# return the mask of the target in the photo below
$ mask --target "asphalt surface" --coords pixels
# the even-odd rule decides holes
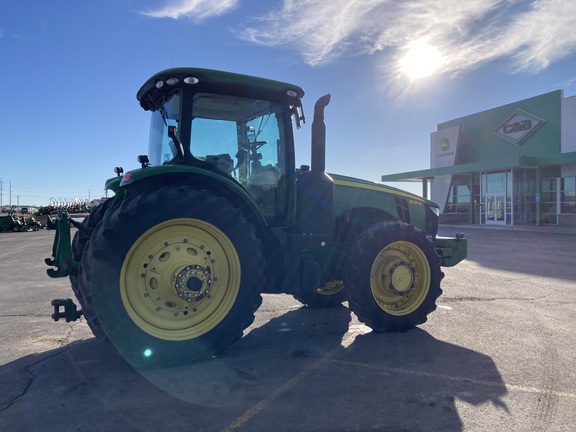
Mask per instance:
[[[464,231],[469,241],[469,258],[454,268],[447,268],[438,308],[420,328],[402,333],[373,334],[344,307],[321,310],[305,309],[289,295],[266,295],[253,324],[242,339],[225,354],[208,362],[156,372],[135,371],[96,343],[84,321],[53,323],[50,299],[73,296],[67,280],[47,278],[43,259],[50,255],[53,232],[0,233],[0,431],[8,431],[376,431],[576,431],[576,231],[551,232],[545,230],[479,229],[468,227],[442,227],[443,235]]]

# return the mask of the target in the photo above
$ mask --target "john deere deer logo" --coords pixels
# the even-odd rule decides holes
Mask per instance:
[[[446,137],[441,139],[440,146],[441,150],[444,152],[448,151],[450,148],[450,142],[449,138]]]

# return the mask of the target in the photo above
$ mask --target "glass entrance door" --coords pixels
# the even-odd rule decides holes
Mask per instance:
[[[508,169],[481,173],[481,178],[480,221],[481,224],[487,224],[510,225],[514,224],[513,201],[513,181],[512,170]]]
[[[486,201],[485,205],[486,211],[486,224],[506,224],[506,197],[505,193],[493,193],[491,194],[486,194]]]

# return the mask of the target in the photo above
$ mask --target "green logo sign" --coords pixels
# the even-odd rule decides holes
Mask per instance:
[[[448,151],[450,148],[450,142],[449,138],[446,137],[441,139],[440,146],[441,150],[444,152]]]

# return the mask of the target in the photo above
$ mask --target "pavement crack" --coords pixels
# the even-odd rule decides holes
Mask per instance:
[[[35,362],[25,367],[24,370],[29,376],[29,378],[21,393],[12,398],[10,401],[8,401],[5,407],[0,408],[0,413],[8,410],[12,406],[20,399],[25,396],[31,387],[34,381],[37,376],[37,374],[32,371],[32,368],[46,361],[67,351],[67,346],[57,352],[42,358]]]
[[[471,297],[443,297],[442,302],[450,303],[451,302],[459,302],[463,301],[478,302],[486,302],[503,300],[524,301],[531,301],[540,300],[546,296],[531,298],[507,297],[495,297],[491,298]]]
[[[65,334],[65,337],[60,346],[64,346],[69,344],[72,339],[73,341],[73,336],[76,326],[81,324],[82,320],[80,318],[79,320],[71,322],[68,323],[68,329]]]
[[[484,302],[493,301],[497,300],[494,298],[490,298],[470,297],[442,297],[442,302],[450,302],[471,301],[482,301]]]
[[[0,314],[0,318],[20,318],[18,317],[25,318],[43,318],[47,315],[43,314],[37,314],[39,315],[33,314]]]

